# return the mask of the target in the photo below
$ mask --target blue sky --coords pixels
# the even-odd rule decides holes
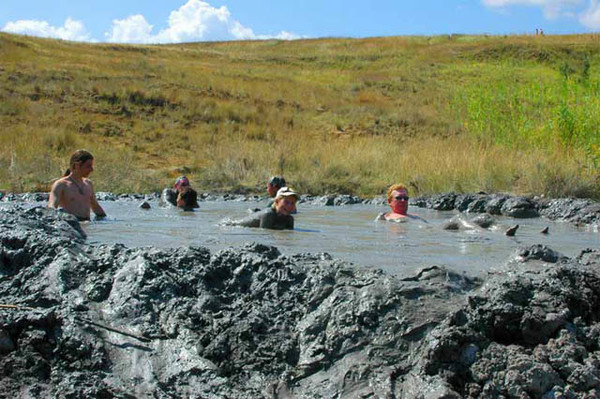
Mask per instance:
[[[331,37],[362,37],[408,35],[432,35],[456,33],[475,34],[515,34],[534,33],[536,28],[543,29],[546,34],[586,33],[600,31],[600,0],[424,0],[416,1],[390,0],[368,1],[346,0],[205,0],[167,0],[159,1],[137,0],[1,0],[0,5],[0,31],[91,42],[166,43],[198,41],[278,38],[285,39]]]

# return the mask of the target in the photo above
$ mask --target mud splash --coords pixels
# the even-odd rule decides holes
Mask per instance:
[[[409,278],[400,279],[331,258],[328,254],[282,256],[276,248],[257,244],[212,253],[203,247],[165,249],[88,245],[76,219],[47,207],[22,210],[15,206],[0,214],[0,397],[129,398],[151,397],[242,398],[345,398],[368,397],[406,398],[471,397],[550,397],[594,395],[600,386],[599,352],[600,252],[588,250],[572,260],[543,247],[526,247],[482,282],[434,265]]]

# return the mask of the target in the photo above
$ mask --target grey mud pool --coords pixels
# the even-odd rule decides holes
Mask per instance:
[[[443,229],[443,224],[456,215],[458,211],[442,211],[413,207],[408,211],[425,219],[426,223],[414,220],[403,223],[393,223],[374,220],[378,213],[386,211],[386,207],[360,204],[330,207],[304,204],[299,204],[293,231],[275,231],[222,225],[222,221],[239,219],[247,215],[250,208],[264,208],[266,201],[201,201],[199,210],[187,212],[174,208],[158,207],[158,201],[149,201],[151,209],[139,209],[139,201],[103,201],[102,205],[109,216],[107,220],[82,223],[90,244],[123,244],[128,247],[152,246],[162,248],[185,247],[206,247],[212,251],[231,247],[237,248],[251,242],[275,246],[285,255],[300,253],[325,253],[358,265],[379,268],[393,275],[408,275],[423,267],[435,265],[476,276],[503,262],[520,248],[537,244],[546,245],[567,256],[576,256],[583,248],[600,248],[600,236],[597,225],[578,227],[569,223],[551,221],[545,218],[517,219],[494,215],[496,224],[488,229],[449,231]],[[520,225],[514,237],[507,237],[504,230],[516,224]],[[545,227],[549,227],[549,234],[540,234]],[[467,219],[476,215],[464,215]]]

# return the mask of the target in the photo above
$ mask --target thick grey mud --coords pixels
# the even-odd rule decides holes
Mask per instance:
[[[483,280],[473,279],[434,265],[404,280],[337,260],[325,254],[282,256],[276,248],[257,244],[211,253],[205,248],[129,248],[119,245],[88,246],[77,221],[67,214],[44,208],[20,209],[16,206],[6,209],[0,216],[0,397],[15,398],[146,398],[354,398],[361,397],[406,398],[500,397],[517,398],[597,397],[600,386],[600,323],[600,251],[584,250],[577,258],[567,258],[541,245],[522,249]]]
[[[530,218],[542,216],[552,220],[564,221],[579,225],[596,224],[600,222],[600,203],[590,199],[580,199],[570,198],[550,199],[537,197],[533,198],[518,196],[511,196],[507,194],[466,194],[446,193],[427,197],[420,197],[411,201],[411,205],[438,210],[455,210],[468,213],[486,213],[492,215],[502,215],[517,218]]]
[[[573,223],[579,225],[600,224],[600,203],[591,199],[565,198],[552,198],[515,196],[508,194],[459,194],[451,192],[435,195],[412,198],[409,203],[414,206],[442,211],[455,210],[468,213],[483,213],[491,215],[502,215],[517,218],[525,218],[544,217],[548,219]],[[341,206],[357,204],[369,204],[387,206],[386,198],[381,196],[370,199],[365,199],[351,195],[331,195],[322,196],[302,195],[298,203],[322,206]],[[198,201],[234,201],[238,202],[267,200],[257,195],[250,196],[241,194],[219,194],[207,192],[199,194]],[[0,192],[0,202],[48,202],[49,194],[37,192],[17,194]],[[107,192],[100,192],[95,194],[99,201],[134,200],[138,201],[155,200],[161,198],[161,193],[143,194],[125,194],[117,195]]]

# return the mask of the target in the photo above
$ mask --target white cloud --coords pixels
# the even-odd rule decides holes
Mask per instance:
[[[107,42],[132,43],[175,43],[197,41],[215,41],[269,39],[293,40],[301,37],[290,32],[284,31],[274,35],[255,34],[252,29],[243,25],[232,17],[229,10],[224,6],[217,8],[202,0],[189,0],[183,5],[170,13],[167,23],[167,27],[154,34],[153,27],[143,15],[139,14],[129,16],[123,19],[114,19],[109,29],[104,35]],[[7,23],[1,30],[6,32],[79,41],[94,41],[81,22],[68,18],[63,27],[53,27],[47,21],[31,20],[21,20]]]
[[[236,21],[235,20],[230,29],[232,35],[238,39],[241,40],[250,40],[255,38],[255,35],[252,29],[246,27]]]
[[[113,23],[110,32],[105,34],[109,42],[145,43],[151,36],[152,26],[146,20],[143,15],[134,15],[122,20],[113,20]]]
[[[188,0],[188,2],[176,10],[172,11],[168,19],[168,26],[153,36],[152,27],[142,15],[134,15],[122,20],[114,20],[110,31],[106,35],[111,42],[141,43],[175,43],[197,41],[211,41],[244,40],[277,38],[285,40],[298,39],[297,35],[284,31],[275,36],[263,35],[256,35],[251,28],[246,27],[232,17],[228,9],[224,6],[217,8],[202,0]]]
[[[242,34],[252,36],[254,35],[251,29],[246,29],[236,21],[232,20],[229,10],[224,6],[217,8],[213,7],[206,2],[199,0],[190,0],[177,10],[171,12],[168,21],[168,27],[162,30],[157,34],[156,39],[160,42],[184,42],[198,40],[221,40],[240,39],[235,34],[244,33]],[[249,38],[245,36],[241,38]]]
[[[289,40],[294,40],[302,38],[302,37],[291,32],[283,31],[278,34],[274,36],[263,35],[259,35],[258,38],[263,39],[270,39]]]
[[[592,30],[600,30],[600,5],[597,0],[590,0],[590,4],[588,9],[579,17],[579,22],[586,27]]]
[[[572,9],[581,4],[583,0],[482,0],[484,5],[493,8],[504,8],[517,5],[538,7],[542,9],[546,18],[553,19],[562,16],[572,16],[573,14]]]
[[[20,20],[12,22],[8,22],[1,30],[5,32],[12,33],[44,37],[56,38],[65,40],[80,41],[93,41],[84,26],[82,22],[67,18],[63,26],[61,27],[57,27],[51,26],[47,21],[31,20]]]

